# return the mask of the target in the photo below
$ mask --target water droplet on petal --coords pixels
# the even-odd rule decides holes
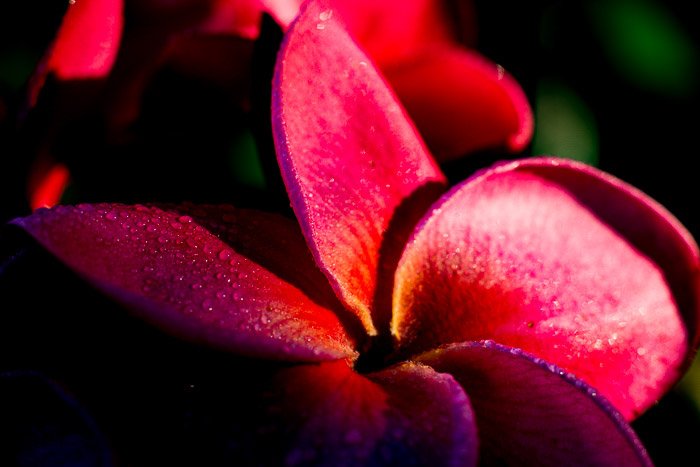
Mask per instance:
[[[226,249],[219,251],[219,259],[223,260],[222,261],[227,259],[231,257],[231,250]]]

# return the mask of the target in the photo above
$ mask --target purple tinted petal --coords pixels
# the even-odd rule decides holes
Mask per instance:
[[[467,396],[451,376],[437,373],[425,365],[408,363],[366,376],[356,373],[343,361],[311,365],[302,365],[280,372],[270,385],[266,395],[267,413],[251,423],[250,429],[259,433],[251,449],[262,449],[255,457],[258,462],[280,465],[294,465],[305,464],[343,466],[358,465],[475,465],[477,450],[476,430]]]
[[[293,222],[278,216],[226,207],[201,209],[202,216],[211,216],[207,222],[217,224],[219,232],[227,233],[223,240],[202,226],[188,214],[195,208],[167,208],[102,204],[39,210],[34,215],[14,221],[69,267],[105,293],[132,308],[136,314],[177,335],[243,354],[285,360],[323,360],[353,356],[352,343],[336,315],[301,291],[295,284],[313,290],[316,279],[321,278],[320,288],[327,286],[309,258],[304,259],[305,246]],[[322,302],[322,291],[315,295]],[[263,248],[261,238],[268,239]],[[236,240],[227,244],[226,237]]]
[[[572,375],[551,364],[515,349],[486,341],[453,344],[418,357],[417,361],[452,375],[465,389],[473,405],[479,430],[480,447],[480,462],[487,465],[603,465],[650,466],[651,462],[636,435],[618,411],[592,388]]]

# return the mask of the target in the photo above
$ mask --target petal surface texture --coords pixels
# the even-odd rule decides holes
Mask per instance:
[[[411,351],[426,350],[443,343],[489,339],[533,353],[572,372],[605,395],[629,419],[657,400],[679,377],[690,353],[686,329],[697,312],[697,247],[690,236],[674,218],[649,198],[613,177],[576,162],[543,157],[504,164],[478,174],[449,193],[424,218],[402,256],[396,275],[391,331],[403,347]]]
[[[281,372],[270,387],[268,404],[268,416],[263,427],[257,427],[259,433],[267,433],[270,438],[257,440],[270,455],[277,455],[269,446],[280,447],[284,459],[265,459],[265,454],[255,460],[272,465],[318,465],[339,466],[372,465],[476,465],[477,446],[476,431],[469,402],[461,387],[451,376],[437,373],[429,367],[413,363],[407,363],[366,376],[356,373],[343,361],[310,365],[302,365]]]
[[[398,207],[431,186],[444,183],[444,178],[400,105],[369,60],[359,49],[323,2],[309,1],[288,31],[277,61],[273,90],[273,130],[283,178],[291,197],[292,205],[316,260],[345,304],[358,315],[370,334],[376,333],[372,318],[372,304],[376,291],[380,252],[389,225]]]
[[[420,356],[418,360],[442,372],[449,372],[465,389],[472,404],[479,429],[481,465],[596,466],[648,466],[652,465],[641,443],[623,417],[591,387],[555,366],[511,348],[488,341],[457,344]]]
[[[244,354],[272,359],[313,361],[354,356],[351,343],[337,316],[302,292],[316,276],[321,280],[317,288],[328,287],[307,256],[302,237],[292,222],[278,216],[226,207],[192,208],[166,208],[104,204],[72,207],[60,206],[50,210],[40,210],[31,216],[13,221],[27,231],[52,254],[99,289],[133,309],[137,315],[178,336]],[[203,226],[213,223],[218,226],[220,238]],[[196,220],[197,212],[207,220]]]

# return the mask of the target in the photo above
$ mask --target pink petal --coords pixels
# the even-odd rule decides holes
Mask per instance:
[[[356,373],[343,361],[304,365],[282,371],[270,386],[267,399],[268,415],[257,429],[256,447],[264,452],[255,456],[256,462],[273,465],[330,465],[337,466],[364,465],[475,465],[477,450],[476,430],[468,398],[451,376],[437,373],[427,366],[409,363],[366,376]]]
[[[377,287],[377,271],[382,243],[393,216],[400,205],[418,197],[434,199],[432,194],[422,195],[432,185],[444,183],[444,179],[400,105],[370,62],[339,24],[325,2],[309,1],[287,34],[278,57],[273,87],[273,126],[276,146],[283,177],[305,235],[318,264],[328,277],[340,298],[358,315],[369,332],[376,333],[371,316],[372,303]]]
[[[354,356],[351,342],[337,316],[300,290],[297,285],[314,290],[316,272],[310,259],[303,260],[304,244],[292,221],[273,215],[224,207],[212,207],[198,212],[205,213],[211,223],[217,223],[222,240],[186,214],[191,208],[168,208],[98,204],[40,210],[31,216],[13,221],[32,235],[36,240],[65,264],[106,294],[130,307],[138,315],[169,332],[190,340],[208,344],[243,354],[275,359],[313,361]]]
[[[47,64],[48,71],[54,72],[60,79],[74,79],[97,78],[103,77],[108,74],[116,58],[123,27],[123,0],[79,0],[70,3],[50,53]]]
[[[544,466],[585,465],[651,466],[651,462],[636,435],[620,414],[590,386],[551,364],[513,349],[488,341],[455,344],[419,357],[417,361],[432,366],[436,371],[450,373],[465,389],[473,405],[478,424],[480,443],[480,463],[484,465],[540,465]]]
[[[674,384],[688,363],[689,349],[686,327],[694,334],[698,307],[698,249],[690,235],[670,214],[646,196],[613,177],[576,162],[553,159],[531,159],[506,164],[484,172],[454,189],[425,217],[403,255],[397,269],[392,332],[408,350],[427,349],[442,343],[489,338],[507,345],[523,349],[570,371],[604,394],[628,419],[645,409]]]
[[[394,67],[383,69],[384,73],[410,114],[428,145],[440,160],[452,159],[473,151],[501,147],[512,152],[518,152],[525,148],[532,137],[533,127],[532,113],[527,97],[516,81],[501,67],[490,62],[476,53],[458,47],[440,47],[426,50],[412,59]]]

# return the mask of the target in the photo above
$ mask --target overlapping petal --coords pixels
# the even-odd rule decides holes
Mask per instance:
[[[386,233],[397,209],[404,203],[432,200],[437,193],[432,186],[444,183],[444,178],[396,99],[364,53],[356,45],[337,20],[325,2],[309,2],[288,32],[277,62],[273,98],[273,127],[279,162],[292,204],[317,263],[327,275],[339,296],[360,318],[371,335],[376,332],[372,319],[372,305],[376,291],[379,261]]]
[[[530,141],[533,131],[532,113],[526,94],[502,67],[458,44],[456,23],[453,9],[470,10],[468,6],[451,7],[446,1],[423,0],[397,1],[390,0],[374,1],[331,0],[324,3],[326,10],[340,19],[349,33],[362,47],[386,77],[413,119],[430,149],[439,160],[454,159],[473,151],[499,147],[514,152],[522,151]],[[296,2],[269,1],[268,8],[281,18],[290,18]]]
[[[299,287],[322,290],[327,286],[308,258],[304,259],[305,246],[293,223],[279,216],[224,207],[201,209],[171,207],[167,208],[102,204],[40,210],[31,216],[13,221],[28,232],[52,254],[103,292],[133,309],[136,314],[166,330],[187,339],[230,350],[240,354],[283,360],[313,361],[354,357],[352,342],[338,317],[324,306],[322,294],[306,295]],[[200,224],[215,224],[221,239]],[[256,238],[252,238],[245,225],[254,225]],[[193,220],[193,216],[206,217],[206,221]],[[236,242],[226,243],[225,238],[236,238]],[[318,305],[311,297],[323,302]]]
[[[397,269],[392,332],[406,350],[425,350],[436,344],[486,338],[525,350],[569,370],[605,395],[628,419],[648,407],[678,379],[688,360],[698,308],[698,249],[690,236],[670,214],[645,196],[616,179],[576,162],[545,158],[520,161],[487,170],[455,188],[424,218],[406,249]]]
[[[572,465],[605,465],[650,466],[651,462],[639,440],[620,413],[587,384],[553,365],[514,349],[488,341],[456,344],[419,356],[417,360],[442,372],[450,373],[465,389],[470,398],[479,427],[480,449],[480,461],[482,465],[536,465],[549,466]]]
[[[514,152],[522,151],[529,143],[533,130],[533,117],[527,97],[514,79],[501,67],[490,62],[477,53],[462,48],[446,46],[432,49],[425,49],[422,54],[414,56],[412,60],[382,69],[420,130],[427,143],[438,159],[445,160],[487,148],[501,148]]]
[[[326,465],[341,466],[364,465],[475,465],[478,449],[475,425],[469,400],[460,386],[451,376],[438,373],[426,366],[414,363],[407,363],[366,376],[356,373],[343,361],[299,366],[281,371],[265,391],[265,412],[252,420],[250,430],[257,434],[245,448],[255,463],[270,465]]]

